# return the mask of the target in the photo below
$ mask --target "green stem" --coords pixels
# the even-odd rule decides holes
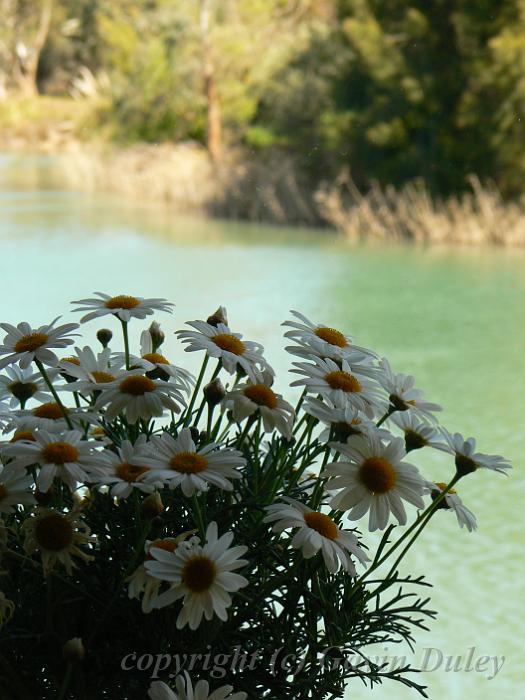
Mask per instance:
[[[195,513],[197,524],[202,541],[205,539],[206,530],[202,513],[198,499],[197,495],[194,492],[192,499],[195,509]]]
[[[397,410],[394,406],[390,405],[388,410],[387,411],[377,423],[375,427],[379,427]]]
[[[41,361],[35,357],[35,363],[41,374],[45,382],[52,394],[70,430],[75,429],[67,413],[67,411],[60,399]]]
[[[130,368],[130,358],[129,347],[128,326],[127,322],[120,319],[121,324],[122,328],[124,342],[125,356],[126,369],[129,370]]]
[[[194,389],[190,402],[188,407],[186,416],[184,420],[184,426],[187,427],[191,421],[191,417],[194,405],[201,385],[203,380],[207,365],[210,357],[206,354]]]
[[[66,670],[58,698],[58,700],[63,700],[66,696],[67,690],[72,677],[73,665],[71,661],[69,661]]]

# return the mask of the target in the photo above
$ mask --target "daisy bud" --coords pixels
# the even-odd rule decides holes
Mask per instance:
[[[150,325],[149,329],[149,333],[153,344],[153,352],[156,352],[163,343],[165,339],[165,335],[160,328],[160,324],[154,320]]]
[[[160,495],[158,492],[154,492],[145,498],[142,504],[141,510],[142,514],[145,518],[152,519],[161,514],[164,510],[164,506]]]
[[[97,338],[104,348],[108,346],[112,338],[113,334],[111,330],[107,329],[100,329],[97,333]]]
[[[85,654],[85,649],[81,638],[75,637],[65,643],[62,648],[62,652],[63,658],[69,661],[80,661],[84,658]]]
[[[228,325],[227,312],[225,307],[221,306],[211,315],[207,319],[207,323],[211,325],[216,327],[220,324]]]
[[[208,404],[212,408],[220,404],[225,395],[225,389],[220,379],[216,378],[206,385],[203,390],[204,395]]]

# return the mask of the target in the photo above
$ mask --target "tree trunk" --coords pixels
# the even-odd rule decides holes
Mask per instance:
[[[222,134],[220,102],[216,84],[215,69],[209,36],[210,16],[210,4],[209,0],[201,0],[200,11],[200,18],[204,67],[204,77],[205,93],[207,105],[207,147],[211,157],[215,163],[219,162],[222,152]]]
[[[20,91],[24,94],[30,96],[38,95],[38,91],[37,77],[41,54],[48,37],[51,24],[53,5],[53,0],[44,0],[41,11],[36,35],[32,46],[27,47],[28,52],[26,57],[18,56],[16,63],[15,80]]]

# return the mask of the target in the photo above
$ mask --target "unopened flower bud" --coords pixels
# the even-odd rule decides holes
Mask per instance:
[[[65,643],[62,648],[62,652],[63,658],[69,661],[80,661],[84,658],[85,654],[85,649],[81,638],[75,637]]]
[[[142,504],[141,510],[142,514],[145,518],[152,519],[161,514],[164,510],[164,506],[160,495],[158,492],[154,492],[145,498]]]
[[[220,324],[228,325],[227,312],[225,307],[221,306],[211,315],[207,319],[207,323],[211,325],[216,327]]]
[[[112,338],[113,334],[111,330],[107,329],[100,329],[97,333],[97,338],[104,348],[108,346]]]
[[[160,328],[160,324],[154,320],[150,325],[149,329],[149,333],[151,337],[153,346],[153,352],[156,352],[165,340],[165,336],[164,332]]]
[[[205,398],[207,402],[210,407],[214,407],[220,404],[226,393],[224,386],[219,378],[215,378],[204,387],[203,391]]]

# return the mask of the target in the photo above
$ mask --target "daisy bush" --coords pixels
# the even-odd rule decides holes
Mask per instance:
[[[0,460],[0,696],[11,699],[226,700],[343,697],[347,684],[356,678],[370,685],[394,679],[424,694],[413,667],[386,668],[367,658],[372,643],[415,643],[414,633],[434,617],[420,571],[411,576],[399,569],[404,556],[417,542],[431,518],[451,513],[466,532],[476,530],[476,518],[457,494],[456,482],[480,469],[506,474],[511,465],[502,456],[477,453],[475,441],[438,425],[439,404],[427,401],[412,376],[395,372],[385,357],[355,343],[349,333],[312,321],[294,310],[284,324],[294,389],[275,375],[261,345],[232,329],[223,306],[205,320],[191,320],[184,331],[156,320],[144,328],[146,316],[174,311],[165,299],[99,294],[73,303],[83,323],[103,323],[107,316],[117,320],[118,335],[98,326],[96,347],[78,345],[79,324],[0,324],[6,335],[0,347]],[[430,449],[442,454],[442,476],[434,483],[422,471],[420,455]],[[198,359],[196,377],[182,363],[187,351]],[[175,357],[164,351],[165,334],[172,334]],[[135,348],[129,337],[141,337]]]

